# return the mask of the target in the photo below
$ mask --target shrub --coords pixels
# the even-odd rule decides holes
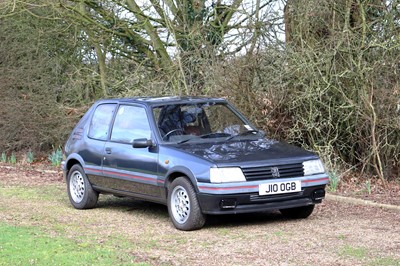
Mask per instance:
[[[54,151],[49,154],[48,159],[54,167],[55,166],[60,166],[62,159],[62,152],[61,148],[58,148],[58,149]]]

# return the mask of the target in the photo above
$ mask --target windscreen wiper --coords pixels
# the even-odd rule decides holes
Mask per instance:
[[[216,138],[220,138],[229,136],[230,135],[226,133],[216,132],[210,132],[212,133],[201,134],[203,135],[193,137],[188,139],[183,140],[177,143],[177,144],[181,144],[189,141],[195,139],[201,139]]]
[[[248,134],[261,133],[263,138],[265,135],[265,133],[263,131],[257,130],[252,129],[252,130],[245,131],[237,134],[235,135],[230,136],[224,140],[227,141],[231,140],[236,137],[248,135]]]

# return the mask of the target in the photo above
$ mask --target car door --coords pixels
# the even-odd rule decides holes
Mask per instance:
[[[146,110],[143,106],[133,105],[120,105],[115,117],[111,133],[110,140],[105,144],[104,152],[103,173],[105,177],[109,177],[109,187],[122,193],[133,193],[137,196],[146,197],[160,197],[160,190],[157,185],[157,171],[158,153],[156,147],[137,148],[133,148],[132,144],[134,139],[144,138],[151,139],[152,135]]]
[[[102,166],[104,158],[104,148],[107,141],[109,137],[111,125],[117,105],[116,103],[105,103],[97,106],[91,118],[87,135],[85,138],[84,144],[81,148],[79,152],[80,157],[85,161],[84,169],[89,178],[92,185],[96,187],[103,187],[104,179],[102,171]]]

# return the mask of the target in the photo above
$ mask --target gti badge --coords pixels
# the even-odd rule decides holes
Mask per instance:
[[[272,177],[277,178],[281,177],[280,176],[279,170],[278,167],[271,167],[271,171]]]

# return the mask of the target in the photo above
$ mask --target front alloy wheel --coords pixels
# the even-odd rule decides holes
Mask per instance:
[[[177,223],[182,224],[186,222],[189,216],[190,210],[190,200],[186,190],[181,186],[178,186],[173,189],[171,199],[171,206],[173,218]]]
[[[168,209],[170,217],[174,225],[177,229],[187,231],[199,229],[204,225],[205,221],[205,215],[201,211],[197,198],[195,191],[191,183],[187,178],[183,177],[179,177],[172,182],[168,189]]]

